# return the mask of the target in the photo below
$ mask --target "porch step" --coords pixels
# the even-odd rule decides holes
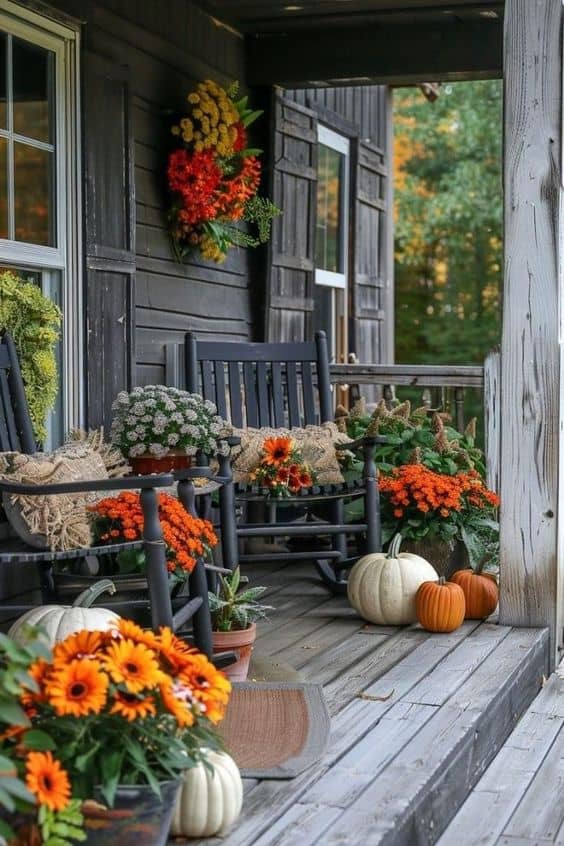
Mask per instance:
[[[564,804],[562,800],[564,785],[564,680],[560,674],[553,674],[543,687],[441,837],[436,846],[530,846],[556,844],[564,846]]]
[[[542,629],[517,629],[468,621],[453,635],[429,635],[416,628],[398,632],[359,660],[354,658],[354,637],[362,637],[362,631],[337,645],[322,656],[301,668],[306,680],[317,681],[316,674],[332,660],[334,666],[345,660],[348,649],[352,664],[325,685],[326,698],[333,717],[331,742],[322,760],[300,776],[289,782],[260,781],[248,784],[242,817],[227,837],[206,842],[226,846],[345,846],[429,846],[436,843],[538,692],[547,667],[548,633]],[[441,841],[441,846],[463,846],[458,839]],[[472,839],[472,824],[468,823],[467,846],[478,843]]]

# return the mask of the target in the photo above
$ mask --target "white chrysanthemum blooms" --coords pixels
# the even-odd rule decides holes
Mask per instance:
[[[177,444],[179,440],[179,435],[176,433],[172,433],[167,436],[167,441],[170,446],[173,446]]]
[[[148,408],[154,408],[157,404],[156,400],[153,398],[147,398],[149,399],[145,399],[145,407]]]
[[[142,416],[145,412],[145,407],[144,403],[140,402],[136,402],[131,406],[130,411],[131,413],[137,416]]]
[[[171,421],[176,422],[180,424],[184,421],[184,416],[179,412],[175,412],[175,413],[171,415]]]
[[[133,442],[138,440],[140,438],[135,430],[131,429],[126,434],[126,436],[128,440]]]
[[[208,400],[204,401],[204,408],[212,414],[215,415],[217,411],[215,404]]]
[[[185,412],[185,418],[188,420],[193,421],[197,419],[197,415],[196,411],[190,408]]]
[[[141,444],[136,444],[131,447],[129,451],[129,456],[134,458],[141,455],[145,453],[147,449],[146,445],[143,443],[139,443]]]
[[[162,445],[158,443],[153,443],[149,445],[149,452],[158,458],[163,457],[167,454],[167,448]]]

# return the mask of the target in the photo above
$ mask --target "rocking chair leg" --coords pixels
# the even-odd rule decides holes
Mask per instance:
[[[159,521],[157,496],[154,487],[141,490],[141,503],[144,519],[143,537],[151,611],[151,620],[154,631],[163,625],[172,628],[173,620],[172,606],[169,593],[168,574],[166,564],[166,550]]]
[[[374,458],[376,444],[367,443],[363,448],[364,454],[363,482],[365,490],[364,500],[365,510],[365,518],[367,526],[366,549],[366,555],[381,551],[381,532],[380,509],[377,475],[377,470]]]
[[[344,525],[345,521],[344,500],[338,500],[331,503],[329,511],[331,522],[336,525]],[[333,536],[332,542],[332,548],[340,553],[342,559],[346,559],[347,555],[347,537],[345,533]],[[340,580],[342,570],[338,567],[338,560],[334,564],[337,580]]]
[[[208,586],[205,568],[203,561],[200,558],[190,576],[189,582],[190,594],[191,599],[198,597],[202,598],[202,603],[200,607],[194,614],[192,618],[194,641],[197,648],[209,658],[211,658],[213,652],[212,643],[212,638],[211,619],[208,600]]]
[[[219,490],[220,520],[221,528],[221,538],[223,558],[223,566],[233,570],[238,566],[239,560],[236,521],[236,507],[234,486],[230,460],[229,456],[220,456],[219,463],[219,474],[228,480],[223,484]]]
[[[347,595],[347,580],[340,578],[340,571],[336,570],[338,565],[333,565],[328,559],[318,559],[314,563],[323,583],[334,595]]]

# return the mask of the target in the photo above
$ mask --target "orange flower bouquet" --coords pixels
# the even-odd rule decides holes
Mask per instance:
[[[269,494],[274,497],[286,497],[299,494],[302,489],[308,488],[315,484],[316,479],[313,470],[304,460],[291,437],[271,437],[264,441],[260,462],[251,475],[251,480],[258,483],[261,487],[266,488]]]
[[[247,96],[237,99],[238,83],[226,89],[208,79],[188,95],[186,111],[170,129],[177,145],[168,158],[167,176],[172,205],[169,215],[170,229],[175,252],[180,261],[191,253],[198,253],[205,259],[222,262],[231,246],[255,247],[269,239],[272,218],[281,212],[271,201],[257,194],[261,176],[260,150],[251,148],[248,143],[247,129],[263,112],[249,109]],[[237,225],[241,220],[255,227],[256,235]]]
[[[159,517],[167,552],[167,566],[173,582],[184,581],[192,571],[198,558],[208,554],[217,543],[217,537],[210,522],[193,516],[186,511],[178,499],[167,494],[158,494]],[[113,497],[103,499],[91,507],[94,523],[94,533],[96,541],[101,544],[111,544],[138,540],[142,539],[143,523],[143,515],[139,494],[127,491]],[[144,570],[144,557],[142,552],[126,552],[117,555],[117,566],[123,571]]]
[[[383,537],[385,543],[399,532],[404,539],[416,541],[427,540],[462,541],[467,548],[472,566],[483,566],[486,555],[491,565],[495,564],[498,533],[496,511],[499,504],[499,497],[487,487],[478,472],[474,470],[449,475],[432,471],[422,464],[403,464],[378,480],[381,497]]]
[[[218,747],[213,728],[223,717],[230,693],[230,682],[201,653],[191,648],[164,627],[157,635],[126,620],[120,620],[115,629],[106,631],[81,631],[56,644],[51,656],[37,658],[27,670],[31,681],[21,680],[17,700],[13,705],[14,723],[0,738],[0,760],[11,762],[13,776],[26,784],[17,796],[28,804],[34,800],[41,839],[28,842],[68,844],[70,840],[87,840],[98,845],[118,841],[105,839],[104,828],[107,812],[129,785],[156,797],[171,795],[171,814],[178,780],[184,771],[205,758],[205,749]],[[169,829],[162,819],[163,810],[141,824],[141,816],[134,818],[135,824],[129,833],[126,829],[132,822],[132,813],[120,812],[120,844],[164,844]],[[6,637],[0,650],[8,654],[16,647]]]

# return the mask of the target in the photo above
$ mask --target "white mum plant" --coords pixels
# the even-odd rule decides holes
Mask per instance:
[[[231,433],[228,425],[217,413],[215,405],[209,401],[204,401],[200,395],[161,385],[137,387],[130,393],[121,391],[111,407],[114,413],[110,438],[126,457],[134,458],[147,453],[157,458],[163,457],[172,450],[185,452],[189,456],[201,451],[208,455],[225,454],[228,449],[224,439]]]

